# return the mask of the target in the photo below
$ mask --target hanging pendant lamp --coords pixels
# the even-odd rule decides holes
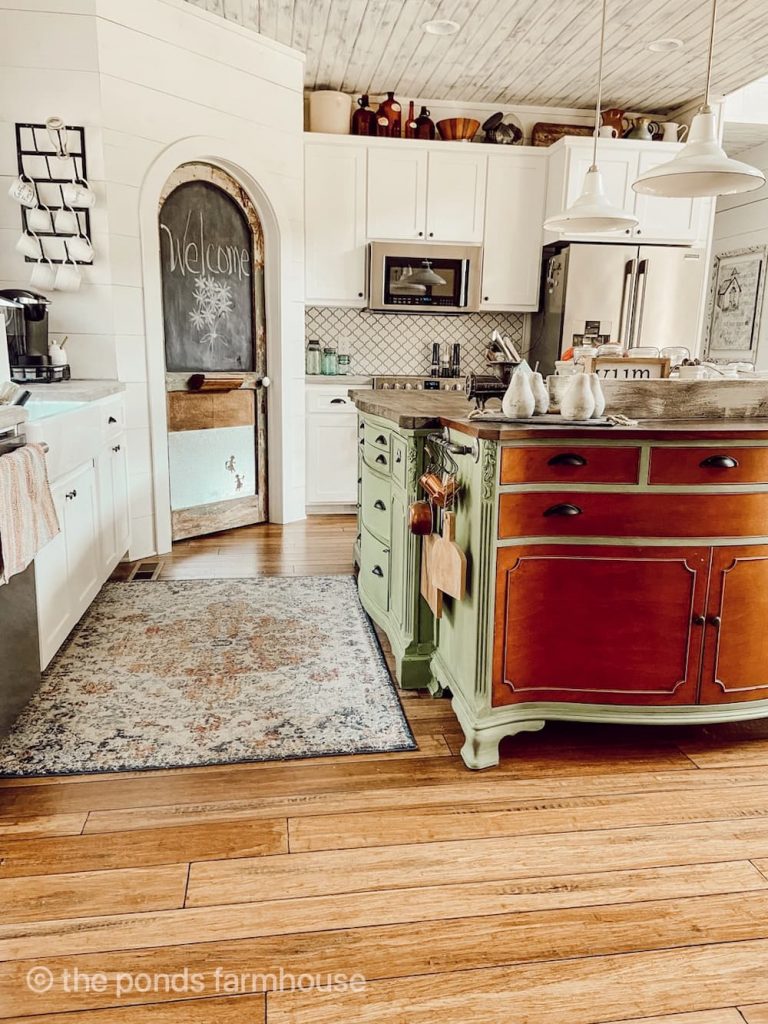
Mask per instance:
[[[763,172],[755,167],[728,157],[718,139],[716,116],[709,103],[715,32],[717,0],[712,0],[712,10],[706,82],[704,103],[693,119],[686,144],[674,158],[643,173],[633,184],[633,189],[639,193],[667,197],[712,197],[747,192],[761,187],[766,180]]]
[[[545,220],[544,229],[557,232],[582,233],[612,232],[634,228],[638,223],[638,218],[632,213],[622,210],[611,203],[604,190],[602,178],[597,163],[597,148],[601,114],[603,65],[605,37],[607,0],[603,0],[600,42],[597,101],[596,101],[592,164],[587,172],[582,193],[567,209]]]

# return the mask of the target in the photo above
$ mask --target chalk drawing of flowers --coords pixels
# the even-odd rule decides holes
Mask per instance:
[[[201,334],[199,341],[201,345],[207,345],[212,353],[217,342],[225,341],[219,334],[219,330],[226,322],[234,306],[230,286],[225,283],[219,283],[211,276],[201,275],[196,278],[193,291],[195,306],[188,314],[192,324]]]

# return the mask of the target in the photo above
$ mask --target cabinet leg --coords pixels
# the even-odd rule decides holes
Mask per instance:
[[[499,765],[499,743],[506,736],[512,736],[525,731],[539,731],[545,726],[545,720],[527,720],[494,728],[474,729],[462,725],[465,741],[461,749],[461,755],[464,762],[467,767],[474,770],[479,770]]]

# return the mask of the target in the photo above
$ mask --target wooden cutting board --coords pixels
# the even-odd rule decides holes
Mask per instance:
[[[441,537],[435,537],[429,555],[429,581],[442,592],[458,600],[462,600],[466,593],[467,561],[465,553],[455,541],[455,532],[456,526],[455,513],[446,511],[443,516],[443,533]]]
[[[435,584],[433,577],[433,560],[435,548],[440,538],[435,534],[423,535],[421,566],[421,593],[432,611],[436,618],[440,618],[442,614],[443,598],[443,593]]]

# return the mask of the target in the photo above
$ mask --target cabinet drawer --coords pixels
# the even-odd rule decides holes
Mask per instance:
[[[379,427],[369,422],[366,426],[366,440],[373,446],[384,451],[389,452],[391,443],[391,433],[388,429]]]
[[[355,404],[348,395],[348,387],[339,388],[331,387],[327,386],[307,387],[307,413],[341,413],[347,411],[351,413],[355,413]]]
[[[406,487],[407,469],[407,442],[402,438],[397,435],[392,435],[392,444],[391,448],[392,460],[392,471],[393,479],[402,487]]]
[[[530,536],[575,537],[763,537],[768,535],[768,494],[705,494],[603,493],[564,491],[566,492],[511,493],[501,494],[499,508],[499,534],[500,538]]]
[[[618,448],[598,448],[570,446],[527,447],[523,446],[502,448],[500,480],[502,484],[559,482],[602,483],[637,483],[640,449],[636,447]]]
[[[697,447],[684,448],[652,447],[650,465],[650,483],[671,485],[700,484],[707,485],[749,483],[768,483],[768,448],[729,448],[724,446],[711,448]]]
[[[389,604],[389,564],[390,554],[388,546],[384,544],[363,528],[361,536],[361,559],[359,584],[364,593],[383,611],[387,611]]]
[[[389,449],[389,439],[387,439],[387,445],[386,449],[371,442],[371,431],[370,426],[366,428],[366,434],[363,444],[363,457],[366,464],[380,473],[389,475],[391,472],[391,459]]]
[[[363,524],[383,541],[389,541],[390,535],[390,512],[391,490],[390,480],[379,476],[366,465],[362,471],[362,482],[361,513]]]

